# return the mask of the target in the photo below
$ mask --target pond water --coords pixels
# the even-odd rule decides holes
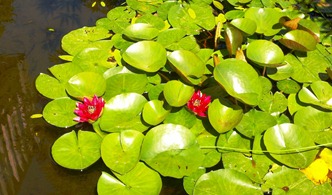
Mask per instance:
[[[50,147],[56,139],[65,132],[69,132],[72,129],[60,129],[50,126],[42,119],[30,119],[31,115],[42,112],[43,107],[49,100],[38,94],[34,86],[34,82],[39,73],[48,73],[47,69],[53,65],[61,63],[58,57],[62,53],[60,45],[62,36],[72,30],[85,26],[92,26],[98,18],[104,17],[109,9],[121,4],[122,0],[105,1],[107,6],[103,7],[97,2],[96,7],[91,7],[93,0],[0,0],[0,109],[0,195],[10,195],[15,194],[22,195],[59,194],[63,195],[80,194],[96,194],[96,184],[102,170],[108,170],[100,162],[81,172],[68,170],[54,163],[50,154]],[[182,181],[164,178],[162,194],[184,194],[182,187]]]

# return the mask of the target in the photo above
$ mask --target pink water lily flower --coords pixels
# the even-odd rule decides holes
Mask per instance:
[[[103,98],[99,98],[95,95],[91,100],[89,98],[85,97],[83,99],[83,103],[81,102],[77,102],[76,104],[76,108],[74,111],[75,114],[78,115],[78,116],[74,118],[75,121],[80,122],[87,122],[92,123],[94,122],[101,116],[105,102]]]
[[[206,96],[208,95],[204,94],[199,90],[196,92],[195,92],[191,98],[187,103],[187,107],[193,112],[197,115],[201,117],[206,117],[206,112],[211,101],[211,96]]]

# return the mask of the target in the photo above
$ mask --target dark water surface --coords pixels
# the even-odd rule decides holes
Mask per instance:
[[[49,101],[39,95],[34,86],[34,82],[39,73],[48,73],[47,68],[60,62],[57,56],[61,53],[60,43],[62,36],[72,30],[85,26],[93,26],[98,18],[105,17],[108,10],[124,1],[105,1],[108,7],[104,8],[97,3],[96,7],[92,8],[93,0],[0,0],[0,118],[0,195],[49,195],[96,194],[96,184],[101,172],[105,168],[101,163],[97,164],[82,172],[69,170],[61,167],[53,162],[50,153],[51,146],[56,139],[65,132],[71,130],[53,128],[42,119],[30,119],[31,114],[41,113],[44,105]],[[166,187],[161,194],[181,194],[181,192],[172,187]],[[165,181],[164,185],[181,185],[179,182]]]

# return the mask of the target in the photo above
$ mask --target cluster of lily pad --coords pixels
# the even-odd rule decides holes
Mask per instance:
[[[268,193],[279,194],[287,192],[320,194],[332,192],[331,182],[332,160],[332,101],[331,70],[332,64],[331,27],[309,17],[310,4],[277,0],[264,1],[254,0],[128,0],[124,4],[109,11],[107,17],[99,19],[94,26],[73,30],[62,38],[62,48],[67,54],[59,56],[65,62],[48,68],[52,75],[41,73],[36,80],[36,88],[43,95],[51,100],[43,109],[43,118],[53,126],[74,129],[58,138],[52,147],[52,155],[56,163],[66,168],[78,170],[86,169],[101,158],[109,170],[102,173],[98,181],[97,190],[99,194],[159,194],[162,189],[162,176],[183,179],[184,190],[189,194],[259,194]],[[92,129],[78,129],[74,126],[85,122],[91,124]]]

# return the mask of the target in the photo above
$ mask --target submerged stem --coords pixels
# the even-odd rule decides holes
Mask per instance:
[[[320,149],[318,148],[323,147],[332,146],[332,143],[328,143],[324,144],[321,144],[313,146],[304,147],[300,148],[289,149],[281,150],[274,150],[276,151],[270,150],[272,151],[266,150],[255,150],[236,148],[229,147],[215,146],[202,146],[199,148],[204,149],[215,149],[227,151],[232,152],[246,153],[261,154],[267,153],[276,154],[287,154],[303,152],[311,150]]]

